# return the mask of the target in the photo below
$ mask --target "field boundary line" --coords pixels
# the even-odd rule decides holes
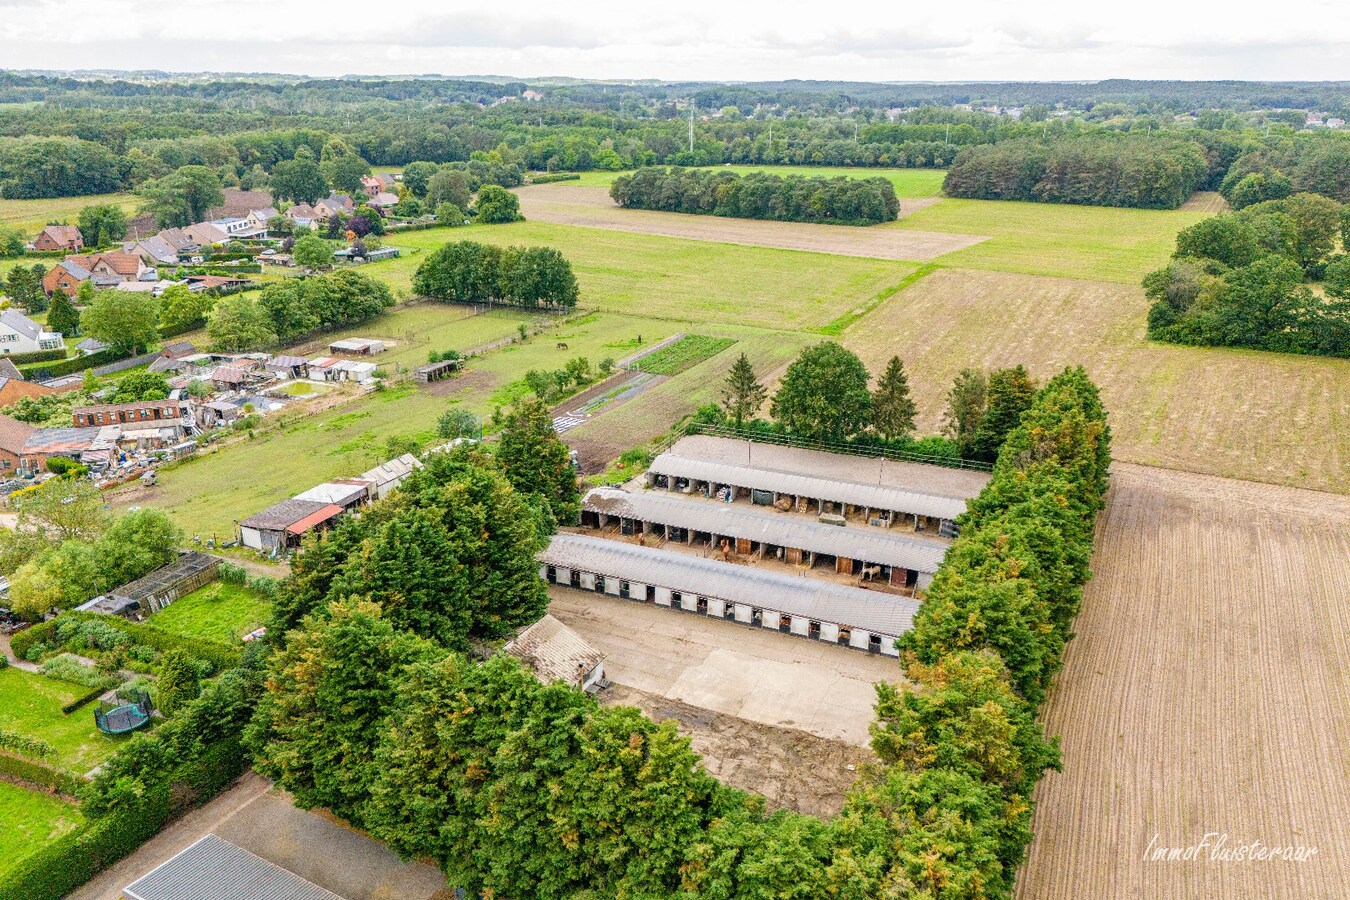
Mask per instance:
[[[838,317],[828,324],[813,330],[817,333],[828,336],[838,336],[851,325],[871,312],[889,299],[933,272],[943,268],[941,264],[931,262],[921,264],[917,269],[906,276],[896,285],[879,292],[862,306]]]

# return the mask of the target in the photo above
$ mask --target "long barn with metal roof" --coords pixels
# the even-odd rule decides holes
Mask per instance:
[[[783,553],[787,562],[813,564],[818,556],[831,557],[837,572],[849,575],[874,566],[883,569],[875,574],[893,585],[926,587],[945,556],[947,543],[880,528],[840,527],[753,506],[688,499],[682,494],[651,490],[631,492],[612,488],[595,488],[583,497],[583,523],[603,528],[617,523],[624,533],[641,533],[691,543],[704,541],[716,548],[722,539],[728,539],[735,553],[761,557]]]
[[[561,533],[554,536],[548,548],[540,554],[541,575],[550,582],[637,601],[646,602],[895,656],[895,639],[910,629],[920,603],[910,598],[704,558],[578,534]]]
[[[966,510],[967,501],[978,494],[991,477],[986,473],[705,436],[686,437],[653,461],[646,476],[648,485],[689,493],[700,492],[712,497],[729,490],[732,500],[748,494],[752,502],[762,505],[786,504],[802,510],[813,506],[816,511],[893,525],[910,516],[916,530],[930,529],[945,537],[955,537],[954,520]]]

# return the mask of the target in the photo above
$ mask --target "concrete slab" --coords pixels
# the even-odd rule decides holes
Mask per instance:
[[[563,587],[552,586],[550,612],[606,655],[605,670],[612,681],[658,696],[762,724],[799,730],[824,738],[866,747],[875,698],[873,685],[878,681],[902,681],[897,660],[753,627]]]

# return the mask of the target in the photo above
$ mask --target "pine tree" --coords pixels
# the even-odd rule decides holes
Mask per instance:
[[[53,293],[46,326],[52,331],[68,337],[76,335],[79,331],[80,319],[80,314],[71,301],[70,297],[58,287]]]
[[[200,692],[200,677],[194,662],[184,651],[178,650],[165,651],[160,664],[160,670],[156,680],[156,698],[158,707],[166,715],[170,715],[197,697]]]
[[[995,370],[989,377],[986,396],[986,408],[971,443],[971,453],[974,458],[990,462],[995,461],[1004,440],[1009,432],[1019,424],[1022,414],[1032,405],[1036,390],[1035,384],[1023,366],[1019,365],[1013,368]]]
[[[557,522],[565,524],[574,524],[580,516],[580,498],[575,470],[572,466],[568,449],[554,430],[549,410],[539,398],[531,398],[521,402],[508,414],[494,455],[512,485],[519,492],[539,494],[547,501]]]
[[[947,408],[944,418],[944,433],[957,443],[963,457],[969,454],[974,437],[984,414],[986,403],[987,382],[984,373],[978,369],[966,368],[957,375],[947,396]]]
[[[911,436],[915,428],[916,406],[912,399],[903,363],[898,355],[891,358],[873,394],[873,426],[880,435],[888,441],[902,440]]]
[[[727,413],[734,421],[737,428],[742,427],[745,419],[753,416],[763,404],[767,396],[767,390],[757,379],[746,354],[742,353],[737,360],[728,374],[722,396],[722,404]]]

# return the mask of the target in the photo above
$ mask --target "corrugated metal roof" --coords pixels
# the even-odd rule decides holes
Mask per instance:
[[[846,586],[814,578],[787,575],[756,568],[578,534],[560,533],[553,537],[548,548],[539,557],[543,563],[747,605],[815,620],[863,629],[894,638],[909,630],[920,603],[914,599]]]
[[[530,666],[542,682],[561,682],[580,688],[584,677],[603,661],[603,654],[590,645],[578,634],[547,613],[543,618],[528,627],[504,647],[504,651]]]
[[[879,484],[826,478],[778,470],[687,457],[668,452],[658,456],[650,466],[651,473],[821,499],[879,510],[891,510],[942,519],[954,519],[966,510],[966,499],[926,493]]]
[[[127,900],[299,900],[344,900],[341,897],[214,834],[209,834],[125,888],[123,893]]]
[[[289,526],[324,508],[329,505],[321,502],[305,500],[287,499],[240,522],[240,526],[264,530],[284,530]]]
[[[335,504],[329,504],[286,527],[289,533],[296,535],[301,535],[316,526],[340,515],[343,511],[342,507]]]
[[[597,488],[589,492],[582,501],[585,509],[622,517],[820,553],[900,567],[926,573],[936,573],[947,550],[943,545],[872,527],[841,527],[804,521],[789,514],[761,511],[756,507],[699,500],[679,499],[684,495],[657,490],[632,493],[612,488]]]
[[[413,454],[407,453],[377,466],[358,476],[357,479],[380,485],[395,481],[401,481],[417,469],[422,468],[422,464]]]
[[[359,486],[341,482],[325,482],[296,495],[294,499],[301,500],[309,500],[345,506],[366,495],[368,490],[368,485],[362,482]]]

